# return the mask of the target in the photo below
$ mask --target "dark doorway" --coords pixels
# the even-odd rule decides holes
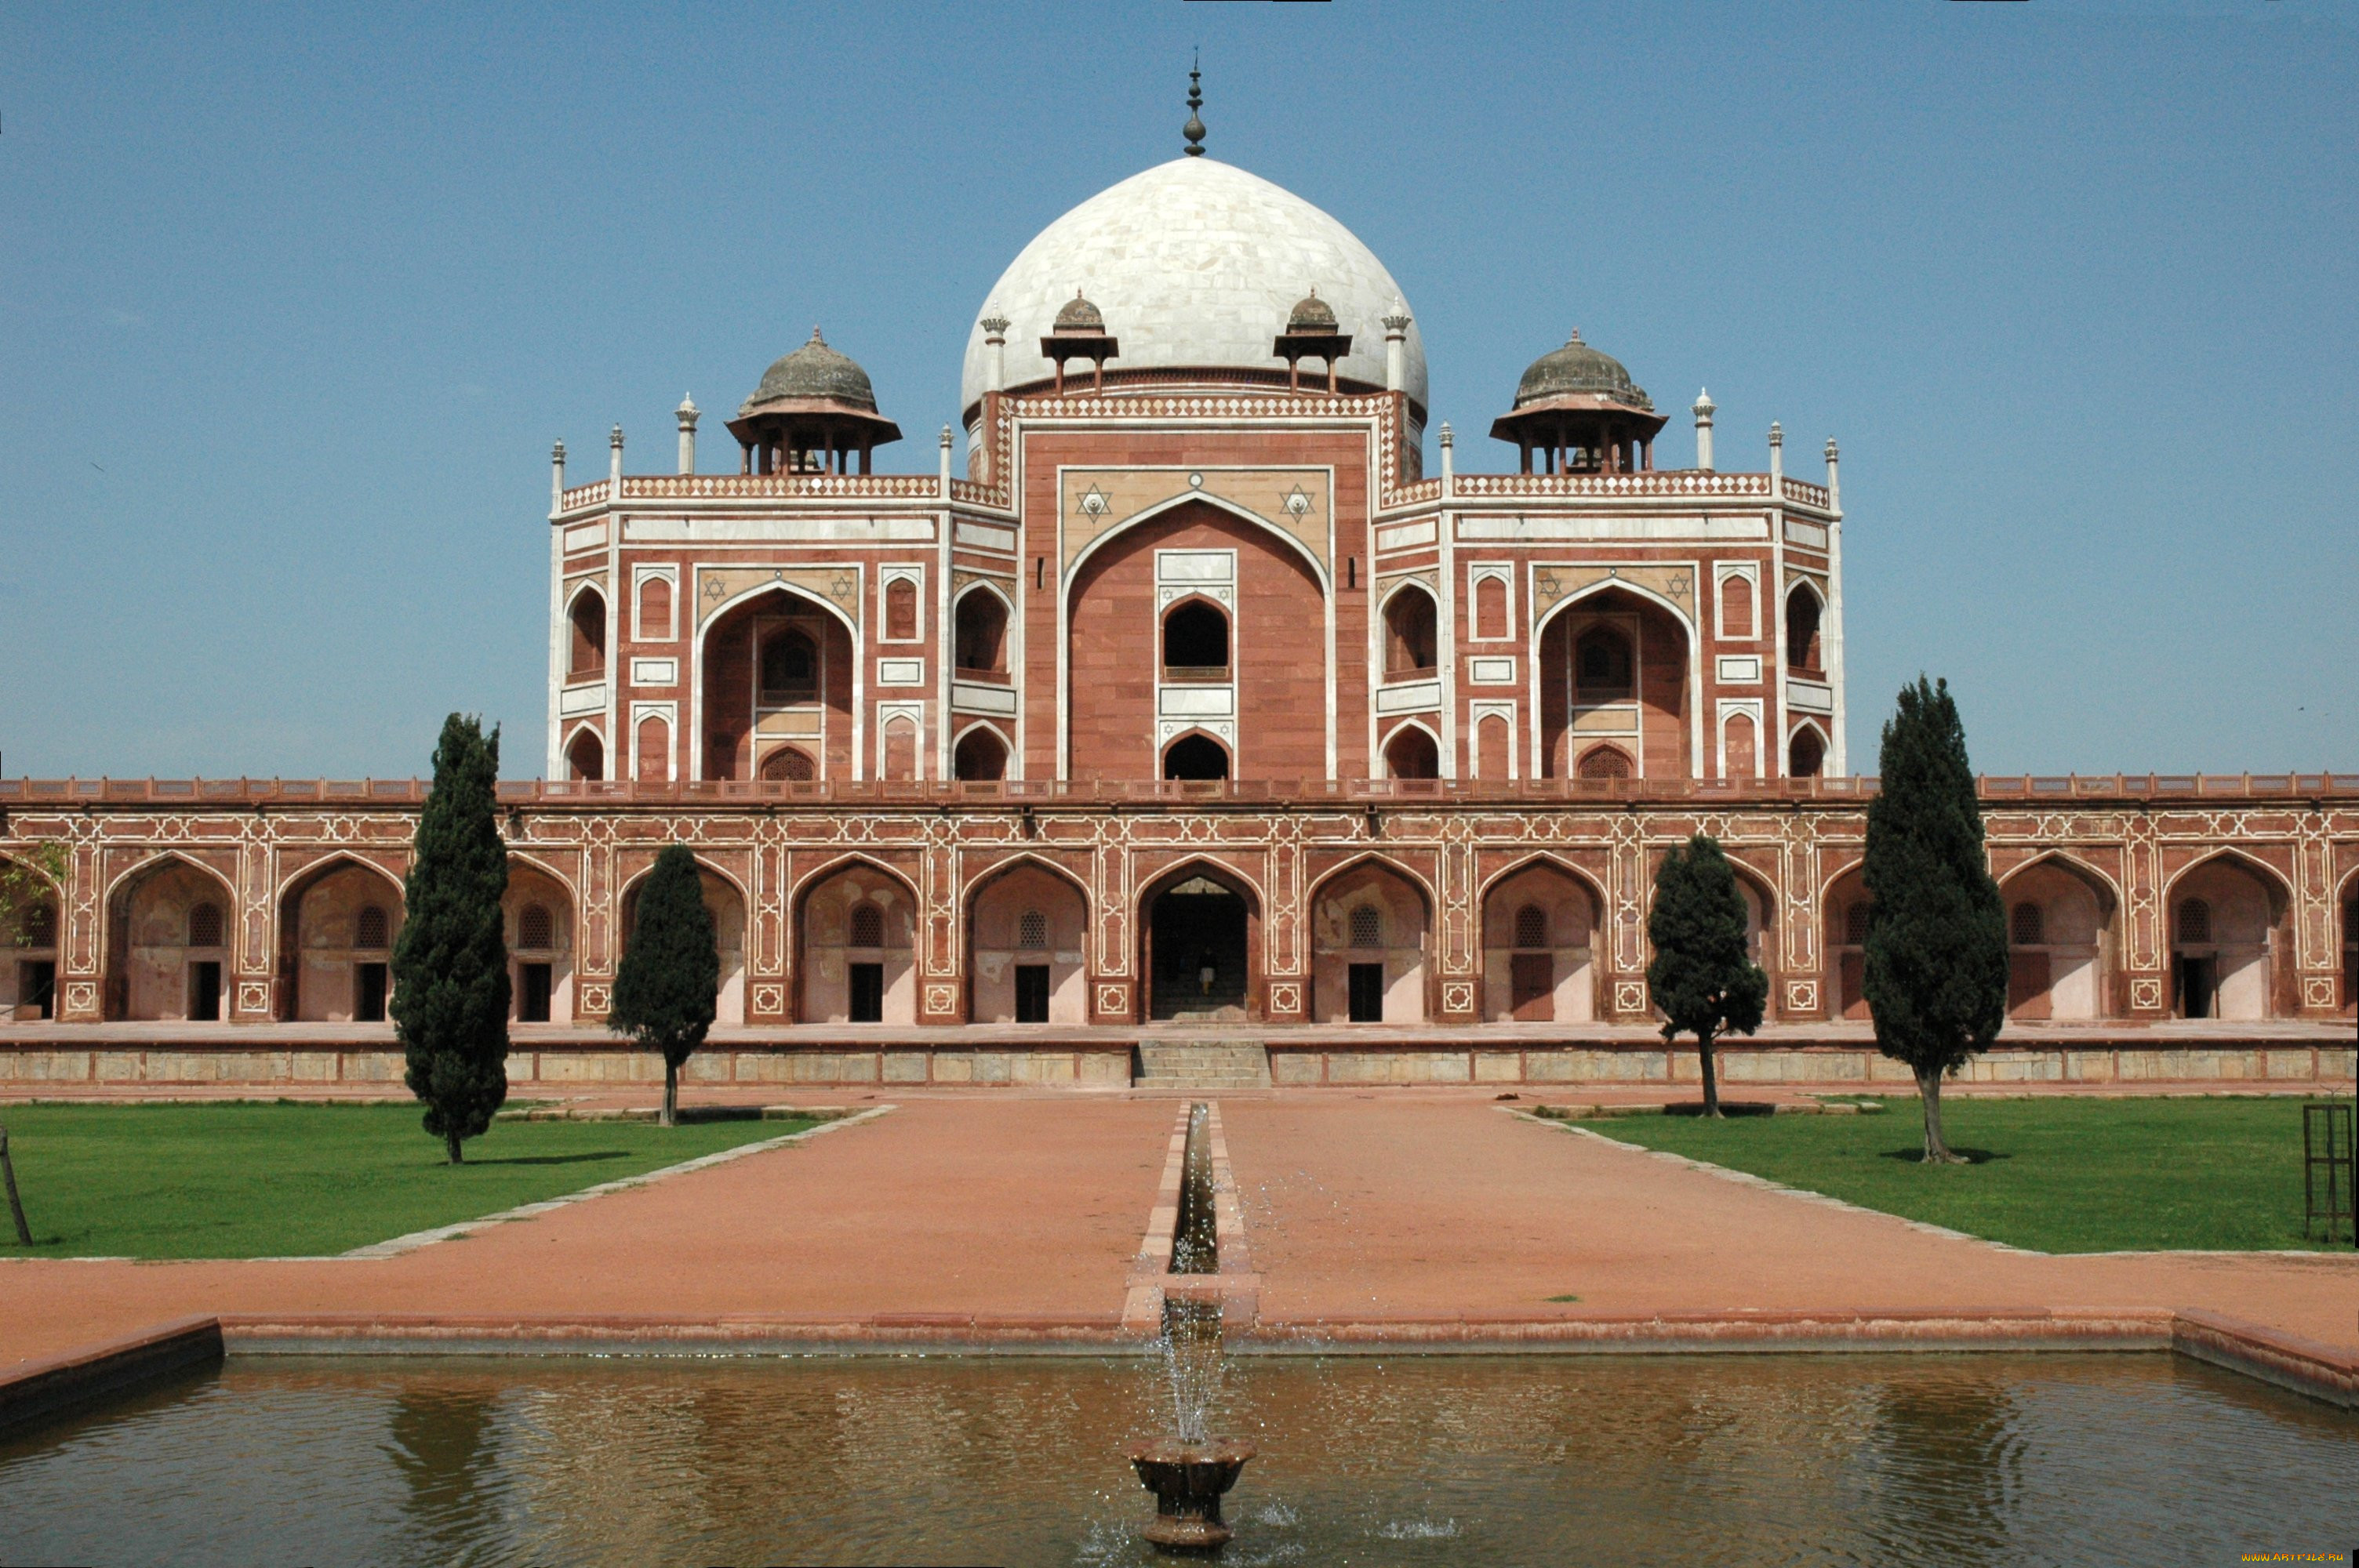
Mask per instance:
[[[2215,1015],[2218,986],[2218,963],[2215,956],[2182,956],[2178,962],[2178,985],[2181,1016],[2190,1019],[2209,1019]]]
[[[1352,1022],[1383,1022],[1385,969],[1383,963],[1353,963],[1348,966],[1348,1018]]]
[[[354,1018],[356,1022],[382,1022],[386,1021],[388,983],[387,966],[382,963],[360,963],[354,968]]]
[[[1247,907],[1243,897],[1208,878],[1198,876],[1182,881],[1156,899],[1150,916],[1152,981],[1150,1013],[1152,1020],[1244,1018],[1247,991]]]
[[[1201,600],[1190,600],[1170,611],[1164,623],[1164,662],[1168,669],[1199,671],[1224,670],[1229,663],[1228,619],[1218,610]]]
[[[550,1018],[552,989],[552,965],[546,963],[525,963],[520,966],[520,989],[518,1002],[518,1020],[524,1022],[548,1022]]]
[[[20,1019],[47,1021],[54,1017],[55,963],[49,960],[27,960],[18,964],[17,1015]]]
[[[1218,742],[1201,735],[1189,735],[1174,742],[1165,753],[1164,778],[1170,780],[1226,780],[1230,775],[1228,752]]]
[[[1515,1020],[1529,1022],[1553,1021],[1554,957],[1548,953],[1514,954],[1510,959],[1511,1011]]]
[[[193,1021],[218,1021],[221,1010],[221,967],[219,961],[192,961],[188,968],[188,1017]]]
[[[850,997],[849,1001],[850,1022],[882,1022],[884,986],[884,966],[880,963],[855,963],[849,965]]]
[[[1049,967],[1046,965],[1019,965],[1015,967],[1015,1021],[1019,1023],[1047,1023],[1049,1020]]]

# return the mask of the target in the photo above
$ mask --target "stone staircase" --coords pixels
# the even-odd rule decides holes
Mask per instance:
[[[1266,1048],[1262,1042],[1198,1041],[1177,1040],[1169,1042],[1139,1042],[1134,1058],[1133,1087],[1185,1090],[1251,1089],[1270,1087],[1271,1078]]]

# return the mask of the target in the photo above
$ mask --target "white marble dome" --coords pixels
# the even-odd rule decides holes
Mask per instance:
[[[1402,292],[1376,256],[1339,222],[1311,203],[1253,174],[1208,157],[1182,157],[1124,180],[1068,211],[1028,243],[991,290],[971,332],[962,372],[962,408],[976,405],[986,384],[984,319],[995,314],[1007,319],[1006,384],[1015,386],[1052,375],[1054,366],[1038,353],[1038,341],[1078,289],[1098,307],[1121,348],[1111,370],[1189,367],[1283,369],[1272,348],[1294,305],[1314,288],[1354,341],[1339,373],[1380,387],[1386,383],[1383,317],[1393,312]],[[1412,323],[1407,334],[1404,389],[1421,410],[1426,406],[1428,377],[1419,329]]]

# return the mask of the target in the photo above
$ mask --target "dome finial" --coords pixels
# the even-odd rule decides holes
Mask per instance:
[[[1201,157],[1204,153],[1203,144],[1206,129],[1199,114],[1203,101],[1200,86],[1200,53],[1191,60],[1190,87],[1187,102],[1191,113],[1183,128],[1183,135],[1187,143],[1185,154],[1190,157]]]

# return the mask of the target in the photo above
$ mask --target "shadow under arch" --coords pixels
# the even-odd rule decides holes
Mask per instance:
[[[1264,1015],[1261,979],[1265,899],[1251,877],[1211,857],[1194,856],[1156,875],[1139,892],[1136,905],[1142,1021],[1258,1019]]]
[[[817,949],[832,946],[842,955],[853,952],[848,933],[821,932],[815,904],[847,879],[873,878],[888,889],[906,914],[906,927],[897,925],[891,909],[883,907],[877,962],[892,970],[879,976],[878,1006],[887,1011],[872,1021],[848,1017],[843,1022],[915,1022],[918,1015],[915,963],[918,945],[923,938],[923,903],[913,878],[881,859],[860,851],[848,851],[806,871],[794,881],[788,895],[790,1012],[795,1022],[828,1022],[824,1014],[851,1011],[850,977],[821,974]],[[877,903],[875,893],[864,892],[854,903]]]

